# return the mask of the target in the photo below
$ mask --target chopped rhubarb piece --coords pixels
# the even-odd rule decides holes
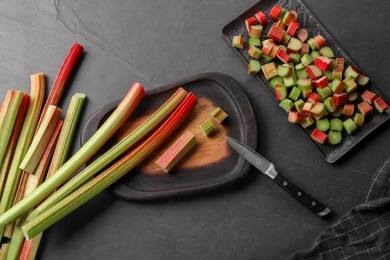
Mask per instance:
[[[272,26],[269,31],[267,35],[268,38],[273,39],[278,42],[280,42],[282,39],[285,31],[282,29],[278,27],[274,26]]]
[[[249,36],[255,38],[260,38],[263,32],[263,26],[259,24],[258,25],[254,25],[250,26],[249,31]]]
[[[331,112],[331,115],[336,118],[340,117],[342,112],[342,106],[337,106],[337,107],[334,112]]]
[[[283,84],[276,84],[275,89],[275,98],[279,101],[281,101],[287,98],[287,89],[285,85]]]
[[[336,110],[338,106],[335,102],[335,100],[331,97],[327,97],[324,102],[325,109],[329,112],[332,113],[336,111],[334,110]]]
[[[347,93],[349,93],[355,91],[357,88],[357,82],[356,84],[355,80],[351,80],[347,82],[345,88],[344,88]]]
[[[273,23],[273,25],[271,25],[282,29],[285,30],[286,26],[286,24],[285,26],[281,20],[276,21],[278,22]]]
[[[373,111],[373,107],[365,101],[362,101],[362,102],[358,104],[358,110],[359,110],[361,114],[366,115],[372,112]]]
[[[312,88],[311,79],[299,78],[297,82],[298,87],[302,90],[311,90]]]
[[[227,117],[228,119],[228,114],[223,110],[219,107],[216,107],[212,112],[211,110],[210,114],[217,122],[221,124]]]
[[[354,78],[352,79],[356,79],[359,75],[359,72],[352,67],[353,66],[349,66],[345,69],[344,74],[344,78],[349,78],[347,77],[351,76]]]
[[[325,71],[326,71],[331,61],[330,59],[324,56],[318,56],[320,57],[316,57],[314,61],[314,65],[315,65],[324,72]]]
[[[284,65],[279,65],[277,69],[278,75],[282,77],[288,77],[292,75],[293,69],[289,66],[286,64],[282,64]]]
[[[288,25],[286,26],[290,26],[292,22],[293,22],[295,17],[294,14],[293,14],[289,11],[285,11],[285,12],[282,19],[283,24]]]
[[[330,131],[328,134],[328,140],[327,140],[329,144],[334,145],[336,145],[340,143],[342,139],[342,135],[341,132],[335,131]]]
[[[290,35],[285,32],[284,32],[281,42],[283,44],[288,44],[289,40],[290,42],[291,36],[292,35]],[[287,52],[287,49],[286,50]]]
[[[310,46],[306,43],[302,43],[301,54],[302,55],[311,53],[310,52]]]
[[[277,53],[276,54],[276,55],[282,62],[287,63],[289,62],[290,58],[290,56],[285,52],[281,49],[279,49]]]
[[[353,115],[354,111],[354,104],[346,104],[343,106],[342,115],[349,117],[351,117]]]
[[[370,80],[369,77],[363,74],[359,73],[359,75],[356,80],[357,82],[357,84],[361,85],[359,86],[364,86],[368,84],[369,80]]]
[[[327,46],[322,47],[319,51],[320,52],[322,56],[324,56],[328,58],[334,58],[334,54],[333,50],[329,47]]]
[[[276,20],[276,19],[282,10],[282,8],[280,6],[276,5],[271,9],[271,10],[269,14],[269,17],[275,20]]]
[[[273,41],[269,40],[270,41],[264,41],[263,44],[262,53],[266,55],[270,55],[269,54],[271,51],[274,45],[275,45]]]
[[[328,131],[330,127],[330,123],[328,118],[322,118],[324,119],[320,119],[316,121],[316,128],[324,132]]]
[[[281,107],[287,112],[289,112],[294,106],[293,102],[289,99],[285,99],[281,101],[279,105]]]
[[[322,72],[317,66],[313,65],[309,65],[305,70],[312,81],[313,80],[317,79],[322,76]]]
[[[313,116],[317,119],[319,119],[326,115],[327,113],[327,112],[323,103],[319,102],[318,102],[314,104],[314,105],[310,111]]]
[[[306,118],[305,119],[305,115],[296,111],[289,111],[288,116],[288,121],[292,123],[299,124],[300,124],[304,123]]]
[[[358,95],[357,91],[353,91],[353,92],[348,93],[348,100],[349,102],[353,102],[357,99]]]
[[[288,54],[290,56],[290,60],[293,64],[297,64],[299,63],[301,58],[301,54],[297,53],[292,53]],[[299,69],[304,69],[302,68],[301,68]]]
[[[278,45],[274,44],[272,48],[270,53],[268,54],[273,60],[276,56],[276,55],[280,48]]]
[[[295,109],[299,112],[302,113],[302,110],[304,105],[304,101],[301,99],[300,99],[296,101],[295,100],[294,105]]]
[[[298,22],[294,20],[293,20],[287,29],[287,33],[292,36],[294,36],[294,35],[296,32],[299,26],[299,22]]]
[[[260,62],[257,60],[251,59],[248,65],[248,74],[251,75],[255,75],[260,71],[261,67]]]
[[[302,98],[305,99],[309,97],[313,92],[311,89],[309,90],[302,90],[301,95]]]
[[[291,76],[287,77],[284,77],[283,79],[284,83],[286,86],[287,87],[291,87],[297,85],[297,80],[295,76]]]
[[[375,99],[376,99],[377,95],[374,93],[368,90],[366,90],[361,96],[362,100],[366,101],[367,103],[372,104]]]
[[[336,58],[336,68],[339,69],[344,70],[344,58]]]
[[[334,93],[333,96],[334,102],[335,100],[336,105],[339,105],[346,104],[348,100],[348,96],[347,93]]]
[[[302,64],[306,67],[310,65],[312,62],[313,64],[314,59],[308,54],[304,54],[301,58],[301,60]]]
[[[302,112],[306,114],[311,114],[311,110],[314,105],[313,103],[309,102],[305,102],[303,108],[302,107]]]
[[[328,97],[332,95],[332,92],[329,87],[325,86],[326,87],[318,88],[317,87],[316,91],[321,98],[323,100],[324,100]]]
[[[291,37],[289,42],[287,46],[288,53],[300,53],[301,51],[302,46],[302,42],[298,39],[293,37]]]
[[[248,41],[248,45],[250,46],[261,47],[261,40],[258,38],[256,38],[250,37]]]
[[[317,47],[318,51],[319,50],[324,46],[325,46],[326,42],[325,38],[318,34],[319,35],[317,35],[312,38],[315,43],[316,43]]]
[[[267,19],[265,15],[262,11],[260,11],[256,13],[255,16],[255,17],[259,23],[263,26],[264,26],[268,23]]]
[[[316,89],[317,88],[322,88],[328,85],[328,83],[329,83],[327,78],[326,76],[322,76],[322,77],[316,80],[313,80],[312,82]]]
[[[335,81],[334,79],[330,85],[330,89],[331,87],[332,92],[337,93],[342,93],[343,89],[344,91],[345,86],[346,86],[344,82],[337,79],[335,79]]]
[[[250,28],[252,25],[256,25],[257,23],[257,21],[255,17],[251,17],[245,20],[245,25],[248,33],[250,30]]]
[[[318,47],[315,41],[311,38],[308,40],[307,41],[307,42],[312,50],[313,51],[317,51],[318,49]]]
[[[343,69],[337,68],[336,68],[332,70],[332,80],[337,79],[341,81],[342,79],[343,73]]]
[[[357,127],[354,121],[350,118],[343,122],[343,124],[344,128],[348,134],[350,134],[357,130]]]
[[[244,38],[241,36],[234,36],[232,42],[233,47],[241,49],[245,48],[244,47]]]
[[[311,134],[311,138],[317,142],[321,144],[324,144],[328,137],[325,133],[316,128]]]
[[[184,134],[177,139],[174,144],[169,147],[164,153],[156,162],[156,163],[163,171],[167,173],[194,147],[198,142],[198,141],[194,134],[187,130]]]
[[[301,93],[301,90],[297,87],[293,87],[290,92],[289,97],[291,100],[296,101],[297,101]]]
[[[291,10],[290,13],[293,14],[294,18],[294,20],[297,20],[298,18],[298,14],[295,10]]]
[[[382,113],[388,109],[388,104],[384,101],[382,97],[379,97],[375,99],[374,102],[373,101],[375,107],[378,112]]]
[[[308,32],[307,29],[303,28],[299,29],[298,29],[296,33],[296,35],[301,42],[305,42],[306,41],[308,36]]]
[[[330,130],[333,131],[337,131],[341,132],[343,128],[343,123],[341,119],[337,118],[332,118],[330,121]]]
[[[320,101],[321,99],[321,98],[318,94],[314,92],[314,93],[311,94],[307,100],[307,101],[312,103],[314,104]]]
[[[250,46],[250,49],[249,47],[248,53],[252,58],[257,59],[262,55],[262,51],[258,48],[254,46]]]
[[[264,64],[261,68],[262,70],[266,79],[268,80],[276,76],[277,76],[277,69],[274,62],[270,62],[272,63]]]
[[[302,123],[301,124],[302,128],[304,128],[304,129],[312,125],[312,123],[313,125],[315,121],[312,117],[308,116],[304,119],[306,120]]]
[[[295,65],[295,70],[298,71],[306,69],[305,68],[305,67],[302,63],[298,63],[300,64]],[[299,77],[298,74],[297,77]]]
[[[206,119],[205,121],[200,124],[199,125],[200,128],[203,135],[205,136],[209,136],[217,129],[213,122],[209,119]]]
[[[364,115],[360,114],[361,113],[356,113],[354,116],[353,120],[356,125],[358,126],[362,126],[364,122]]]

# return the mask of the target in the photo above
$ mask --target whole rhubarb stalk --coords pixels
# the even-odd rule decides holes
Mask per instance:
[[[145,121],[138,127],[130,133],[112,148],[97,159],[91,164],[73,178],[36,208],[31,215],[38,214],[51,207],[81,186],[105,167],[131,148],[135,144],[147,135],[172,113],[188,94],[183,88],[179,88],[168,101],[167,101]]]
[[[122,101],[100,128],[95,133],[62,167],[57,170],[53,177],[43,183],[33,192],[0,216],[0,227],[8,224],[14,221],[34,207],[46,198],[47,194],[50,194],[66,181],[70,177],[98,151],[112,136],[127,119],[134,110],[144,96],[144,88],[138,83],[134,83]]]
[[[22,229],[26,239],[30,239],[37,235],[79,207],[119,179],[141,162],[159,147],[167,138],[171,136],[188,115],[197,102],[195,95],[190,93],[182,103],[166,121],[163,125],[158,128],[154,133],[128,154],[106,170],[58,203],[54,206],[32,220],[23,225]]]

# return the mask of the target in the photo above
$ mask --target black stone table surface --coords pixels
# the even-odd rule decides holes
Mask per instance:
[[[53,0],[2,0],[0,6],[0,99],[4,98],[6,90],[12,88],[29,91],[29,75],[40,72],[46,73],[47,87],[51,85],[72,42],[78,42],[85,47],[85,56],[60,104],[65,110],[73,92],[84,92],[88,98],[80,120],[71,153],[79,148],[81,127],[92,113],[104,105],[120,98],[134,81],[139,81],[147,88],[156,87],[184,77],[206,72],[223,72],[233,77],[244,87],[252,102],[257,114],[259,129],[259,152],[276,164],[278,170],[333,209],[334,213],[329,219],[321,219],[313,215],[264,175],[259,175],[253,170],[251,180],[235,187],[190,198],[179,198],[153,203],[128,202],[117,198],[105,191],[48,230],[45,235],[38,255],[41,259],[283,259],[298,249],[309,247],[316,236],[341,215],[364,200],[374,171],[390,156],[389,124],[384,125],[336,164],[329,164],[297,127],[291,127],[284,114],[258,79],[246,75],[246,65],[225,40],[221,31],[224,26],[254,4],[256,0],[243,1],[239,0],[159,0]],[[386,97],[390,100],[390,2],[385,0],[325,1],[305,0],[303,1],[331,34]]]

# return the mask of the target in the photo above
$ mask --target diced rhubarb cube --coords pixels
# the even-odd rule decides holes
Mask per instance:
[[[348,94],[346,93],[335,93],[333,94],[333,98],[334,100],[336,105],[340,105],[345,104],[348,102]]]
[[[297,20],[298,18],[298,14],[295,10],[291,10],[290,13],[293,14],[294,18],[294,20]]]
[[[293,20],[287,29],[287,33],[292,36],[294,36],[294,35],[296,32],[299,26],[299,22],[298,22],[294,20]]]
[[[305,122],[301,124],[302,128],[304,128],[304,129],[308,127],[313,124],[314,124],[315,121],[312,117],[308,116],[305,118]]]
[[[335,79],[335,81],[334,79],[330,85],[330,89],[331,87],[332,92],[337,93],[342,93],[342,92],[344,89],[346,85],[344,82],[337,79]]]
[[[281,101],[287,98],[287,89],[285,85],[283,84],[277,84],[275,87],[275,96],[276,100]]]
[[[286,28],[286,24],[285,26],[281,20],[276,21],[278,22],[273,23],[272,27],[273,26],[280,28],[284,30]]]
[[[275,45],[273,41],[269,40],[270,41],[264,41],[263,44],[262,53],[266,55],[268,55],[271,51],[273,46]]]
[[[331,113],[335,112],[338,106],[335,102],[334,100],[335,99],[331,97],[327,97],[324,102],[324,105],[327,111]]]
[[[293,37],[291,37],[289,42],[287,46],[288,53],[298,53],[298,55],[301,51],[302,46],[302,42],[298,39]]]
[[[268,38],[273,39],[278,42],[280,42],[282,40],[284,32],[285,32],[284,30],[278,27],[274,26],[272,26],[269,31],[267,35]]]
[[[324,45],[325,47],[326,42],[325,38],[324,38],[320,35],[319,34],[317,35],[312,38],[315,43],[316,43],[318,50],[320,50]]]
[[[265,15],[262,11],[260,11],[256,13],[255,16],[255,17],[259,23],[263,26],[264,26],[268,23],[267,19]]]
[[[316,89],[317,88],[322,88],[328,85],[329,84],[328,80],[326,76],[322,76],[322,77],[316,80],[313,80],[312,82]]]
[[[282,20],[285,25],[290,26],[292,22],[293,22],[295,17],[294,14],[293,15],[290,11],[286,11],[283,16]]]
[[[346,104],[343,106],[342,115],[349,117],[351,117],[353,115],[354,111],[354,104]]]
[[[337,79],[341,81],[342,80],[343,70],[344,69],[336,68],[332,70],[332,80]]]
[[[259,24],[255,25],[250,26],[249,32],[249,36],[255,38],[260,38],[263,32],[263,26]]]
[[[330,59],[324,56],[318,56],[314,61],[314,65],[315,65],[324,72],[326,71],[331,61]]]
[[[303,28],[302,28],[298,30],[297,29],[296,35],[301,42],[305,42],[307,40],[308,34],[308,33],[307,29]]]
[[[261,68],[263,72],[266,79],[268,80],[276,76],[277,76],[277,70],[276,66],[274,62],[272,62],[270,63],[264,64]]]
[[[328,113],[323,103],[319,102],[318,102],[314,104],[314,105],[310,111],[313,116],[317,119],[319,119],[326,115]]]
[[[244,47],[244,38],[241,36],[234,36],[232,41],[232,45],[236,48],[243,49]]]
[[[271,10],[269,14],[269,17],[273,19],[276,19],[279,14],[282,10],[282,8],[280,6],[276,5],[271,9]]]
[[[369,77],[363,74],[359,73],[359,75],[356,80],[357,82],[360,86],[364,86],[368,84],[369,80],[370,80]]]
[[[377,95],[374,93],[368,90],[366,90],[361,96],[362,100],[366,101],[367,103],[372,104],[375,99],[376,99]]]
[[[321,97],[315,92],[311,94],[307,100],[309,102],[314,104],[320,101],[321,99]]]
[[[305,70],[309,76],[311,80],[312,79],[313,80],[317,79],[322,76],[322,72],[317,66],[313,65],[309,65]]]
[[[365,101],[362,101],[362,102],[358,104],[358,110],[359,110],[361,114],[366,115],[372,112],[373,111],[373,107]]]
[[[336,68],[339,69],[344,70],[344,58],[336,58]]]
[[[278,45],[274,44],[272,48],[270,53],[267,55],[270,56],[273,60],[276,56],[276,55],[280,48]]]
[[[324,144],[328,137],[325,133],[316,128],[311,134],[311,138],[317,142],[321,144]]]
[[[306,43],[302,43],[301,54],[302,55],[311,53],[310,52],[310,46]]]
[[[302,112],[308,115],[310,115],[311,114],[311,110],[314,105],[314,103],[309,102],[305,102],[303,108],[302,107]]]
[[[378,112],[382,113],[388,109],[388,104],[384,101],[382,97],[379,97],[375,99],[374,102],[373,101],[375,107]]]
[[[285,32],[284,31],[283,37],[281,41],[281,43],[285,45],[288,44],[289,40],[290,42],[291,36],[290,35]]]
[[[296,111],[292,111],[290,110],[288,114],[288,121],[292,123],[299,124],[304,123],[305,121],[305,115]]]
[[[262,53],[260,49],[254,46],[250,46],[249,51],[248,49],[248,54],[252,57],[256,59],[258,59],[261,55]]]
[[[348,78],[350,76],[354,77],[352,78],[355,79],[359,76],[359,72],[356,70],[357,69],[351,66],[349,66],[345,69],[344,74],[344,78]]]
[[[256,25],[257,23],[257,21],[255,17],[251,17],[245,20],[245,25],[248,33],[250,30],[250,28],[252,25]]]
[[[289,62],[290,58],[290,56],[286,53],[280,48],[279,47],[278,53],[277,51],[276,55],[282,62],[287,63]]]

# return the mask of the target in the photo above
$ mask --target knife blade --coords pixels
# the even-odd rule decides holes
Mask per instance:
[[[230,137],[226,137],[228,144],[239,154],[246,160],[263,173],[269,177],[292,196],[318,216],[323,217],[329,214],[331,211],[329,208],[305,192],[286,178],[284,177],[276,171],[274,165],[262,156],[252,149],[246,145],[239,141],[235,139]]]

